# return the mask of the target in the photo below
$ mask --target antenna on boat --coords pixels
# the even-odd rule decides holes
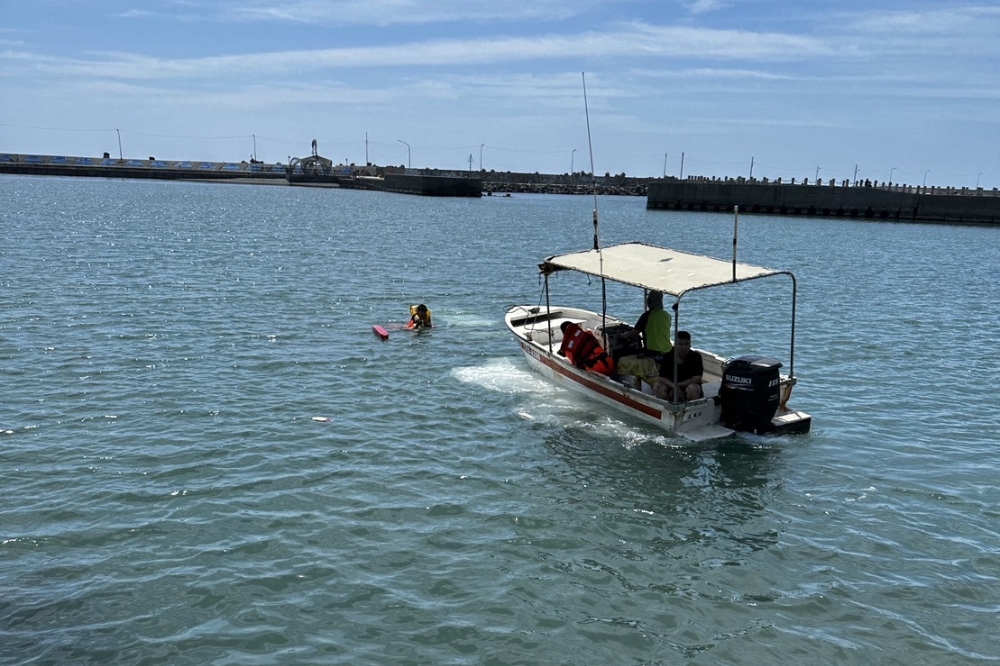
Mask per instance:
[[[589,108],[586,91],[585,72],[581,72],[583,89],[588,140],[588,147],[590,159],[592,187],[594,200],[593,217],[594,234],[593,239],[593,249],[598,252],[600,269],[602,292],[602,331],[606,330],[607,320],[607,299],[606,282],[603,271],[603,254],[600,247],[599,236],[599,222],[597,202],[598,201],[593,151],[589,118]],[[603,341],[605,347],[609,346],[606,337]]]
[[[599,237],[599,229],[598,216],[596,179],[594,167],[594,161],[589,116],[589,108],[587,98],[585,76],[585,72],[582,72],[583,90],[584,99],[590,161],[592,186],[594,200],[593,217],[594,232],[593,247],[594,250],[600,250]]]
[[[739,205],[734,205],[734,221],[733,244],[733,254],[732,271],[733,269],[732,278],[734,283],[737,279],[737,239],[738,231],[739,209]]]

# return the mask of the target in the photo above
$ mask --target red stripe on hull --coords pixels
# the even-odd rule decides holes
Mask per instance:
[[[533,348],[523,341],[519,341],[523,350],[557,373],[585,387],[590,390],[614,401],[624,406],[657,420],[662,420],[662,411],[630,398],[618,391],[609,388],[584,376],[581,376],[571,372],[560,363],[552,359],[548,355]]]

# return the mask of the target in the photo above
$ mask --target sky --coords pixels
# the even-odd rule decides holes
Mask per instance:
[[[319,154],[339,163],[550,173],[595,172],[643,177],[684,176],[860,180],[961,187],[1000,187],[1000,3],[995,0],[807,0],[514,0],[0,0],[0,153],[139,158],[280,162],[309,155],[315,138]]]

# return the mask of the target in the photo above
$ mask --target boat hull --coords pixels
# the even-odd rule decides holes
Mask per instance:
[[[619,319],[576,308],[542,308],[526,306],[516,306],[508,311],[504,321],[517,341],[529,367],[551,382],[662,430],[696,442],[732,436],[735,430],[722,424],[722,403],[719,392],[725,359],[710,352],[695,350],[702,355],[705,367],[704,397],[698,400],[675,403],[658,398],[647,387],[635,387],[629,382],[577,368],[557,353],[561,342],[560,324],[564,321],[570,321],[594,330],[606,348],[613,349],[615,343],[611,335],[603,333],[627,325]],[[771,432],[804,432],[809,430],[810,416],[781,407],[772,422]],[[782,381],[783,397],[789,395],[795,380],[785,377]]]

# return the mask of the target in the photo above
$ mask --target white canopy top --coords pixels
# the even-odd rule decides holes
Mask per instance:
[[[743,281],[787,272],[774,270],[742,263],[735,263],[735,279],[733,262],[635,242],[605,248],[549,257],[539,268],[546,273],[562,270],[572,270],[651,290],[655,290],[677,297],[690,290]]]

